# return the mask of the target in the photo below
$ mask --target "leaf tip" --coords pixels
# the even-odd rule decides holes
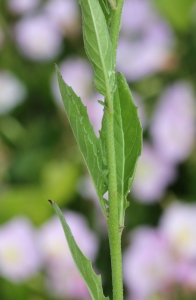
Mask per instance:
[[[54,200],[53,202],[50,198],[48,201],[52,206],[54,204]]]

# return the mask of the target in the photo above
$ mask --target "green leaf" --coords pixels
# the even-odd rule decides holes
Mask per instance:
[[[98,0],[78,0],[81,6],[82,10],[83,28],[84,44],[87,55],[93,67],[95,75],[94,77],[94,81],[97,91],[107,97],[114,89],[114,85],[115,79],[113,51],[112,45],[109,34],[105,17]]]
[[[122,227],[124,226],[124,218],[125,210],[128,205],[126,198],[130,190],[133,180],[136,167],[137,160],[141,153],[142,145],[142,128],[138,117],[137,108],[135,105],[127,83],[125,78],[121,73],[117,73],[117,88],[114,95],[114,121],[113,125],[115,154],[116,168],[117,186],[117,190],[119,201],[119,226]]]
[[[77,267],[87,286],[93,300],[109,300],[109,297],[105,297],[103,293],[101,278],[101,275],[96,275],[93,270],[92,267],[91,261],[87,259],[81,251],[77,244],[65,219],[61,211],[56,203],[51,200],[49,200],[53,207],[61,222],[65,235],[70,251]]]
[[[108,28],[109,28],[111,20],[111,8],[109,4],[108,0],[99,0],[100,5],[104,14]]]
[[[101,6],[102,10],[106,11],[108,15],[109,14],[111,13],[110,9],[111,10],[109,3],[107,0],[99,0],[99,2]]]
[[[100,139],[97,138],[95,134],[92,126],[89,120],[86,107],[82,103],[80,98],[74,93],[73,89],[66,84],[63,79],[57,67],[57,73],[60,91],[67,115],[73,132],[83,156],[87,166],[89,172],[92,178],[97,194],[99,198],[102,210],[105,216],[107,215],[106,210],[105,204],[103,198],[104,193],[107,191],[107,183],[106,185],[107,178],[106,178],[108,171],[103,161],[102,156],[102,147]]]

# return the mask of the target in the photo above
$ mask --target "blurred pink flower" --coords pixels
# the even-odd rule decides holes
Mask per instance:
[[[18,217],[0,227],[0,271],[1,275],[11,281],[18,282],[26,280],[30,277],[34,275],[40,269],[41,265],[41,257],[36,245],[37,245],[34,229],[30,223],[26,218],[22,217]]]
[[[18,105],[23,102],[27,92],[25,87],[23,84],[15,75],[8,71],[0,71],[0,115],[8,113],[14,108]]]
[[[59,298],[65,299],[69,298],[70,299],[86,300],[90,300],[91,298],[87,288],[81,276],[73,263],[62,262],[52,267],[49,267],[47,271],[46,287],[50,295],[53,295]]]
[[[43,61],[51,60],[55,57],[60,53],[62,41],[62,37],[60,34],[46,15],[39,15],[35,16],[32,16],[24,18],[18,21],[15,26],[15,37],[18,47],[23,54],[30,59],[34,60]]]
[[[156,110],[154,116],[151,127],[151,133],[155,147],[163,157],[168,161],[172,163],[177,163],[186,159],[191,152],[195,141],[196,127],[196,118],[195,109],[196,111],[195,99],[193,91],[191,87],[188,83],[184,82],[178,82],[167,88],[161,97]]]
[[[173,268],[172,259],[170,255],[167,243],[163,236],[156,230],[148,227],[141,227],[133,231],[131,235],[131,241],[130,245],[126,250],[123,257],[124,277],[127,288],[132,297],[128,298],[133,300],[138,299],[150,299],[155,293],[160,292],[166,290],[169,285],[172,278]]]
[[[174,279],[176,283],[187,290],[187,289],[193,292],[193,291],[196,292],[196,265],[195,261],[191,261],[181,260],[176,263],[174,271]]]
[[[58,296],[59,297],[68,297],[72,299],[84,299],[88,293],[87,289],[75,265],[69,250],[63,231],[62,227],[58,218],[54,217],[42,226],[39,233],[39,243],[43,258],[46,264],[46,269],[48,277],[47,284],[49,291]],[[96,237],[88,227],[84,218],[80,215],[70,211],[66,211],[65,217],[70,227],[76,242],[83,252],[89,259],[94,260],[98,249],[98,242]]]
[[[148,145],[149,144],[144,143],[141,157],[139,158],[136,170],[135,177],[131,191],[134,196],[141,202],[154,202],[158,200],[162,197],[167,186],[169,184],[175,179],[175,170],[173,166],[169,164],[163,159],[159,155],[155,149]]]
[[[49,0],[51,1],[47,2],[44,9],[53,23],[61,33],[65,34],[65,36],[76,37],[80,31],[80,16],[77,1],[71,0]]]
[[[127,0],[124,5],[122,19],[121,39],[120,38],[117,56],[117,65],[120,71],[126,76],[128,80],[133,81],[163,69],[171,55],[171,50],[173,47],[173,37],[170,29],[154,9],[151,2],[146,0]]]
[[[155,21],[156,20],[158,16],[153,7],[151,2],[148,0],[127,0],[124,4],[122,16],[122,24],[121,29],[122,31],[128,33],[126,34],[130,34],[130,32],[135,32],[139,30],[145,30],[145,28],[149,22],[151,23]]]
[[[65,259],[72,260],[66,240],[64,234],[62,227],[58,218],[55,216],[50,220],[43,225],[40,229],[39,236],[40,244],[43,254],[47,261],[60,260]],[[78,245],[87,257],[92,260],[95,258],[98,246],[98,242],[95,236],[88,227],[86,221],[83,216],[71,211],[66,211],[65,216],[67,222],[70,227],[74,237]]]
[[[26,13],[36,8],[40,2],[40,0],[8,0],[7,3],[8,7],[10,10],[12,12],[16,14],[21,14]]]
[[[179,202],[175,202],[166,208],[162,217],[160,221],[160,229],[161,231],[167,239],[175,255],[181,258],[192,259],[196,259],[196,204],[186,204]]]

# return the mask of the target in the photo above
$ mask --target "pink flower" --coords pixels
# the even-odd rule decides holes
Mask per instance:
[[[39,15],[37,16],[31,16],[20,20],[15,26],[15,36],[18,47],[21,52],[27,57],[32,60],[45,61],[50,60],[57,56],[60,53],[62,41],[62,37],[50,21],[45,15]]]
[[[127,0],[124,5],[122,19],[121,39],[120,38],[117,56],[117,65],[120,71],[131,81],[137,80],[143,77],[163,69],[171,55],[171,50],[173,46],[173,40],[171,31],[165,22],[161,19],[153,8],[150,1],[146,0]]]
[[[36,8],[38,5],[40,1],[40,0],[8,0],[7,3],[10,10],[11,11],[16,14],[21,14],[26,13]]]
[[[184,82],[178,82],[167,88],[161,97],[157,107],[151,127],[151,133],[153,140],[154,144],[156,148],[162,156],[166,160],[172,163],[177,163],[182,161],[188,157],[192,150],[194,144],[196,131],[195,114],[195,99],[192,88],[188,83]]]
[[[129,292],[133,295],[130,299],[148,299],[156,293],[166,290],[170,284],[172,277],[173,268],[172,259],[170,255],[168,246],[166,241],[163,236],[159,232],[154,229],[146,227],[140,227],[133,231],[131,235],[131,244],[126,250],[124,254],[123,262],[124,272],[124,276],[125,282]]]
[[[3,71],[1,72],[0,73],[0,92],[1,90],[0,97],[0,115],[3,114],[9,113],[15,107],[23,102],[27,92],[25,87],[23,84],[15,75],[8,71]]]
[[[31,224],[25,217],[19,217],[12,220],[0,227],[0,271],[1,275],[11,281],[18,282],[26,280],[37,272],[38,272],[41,266],[41,257],[36,245],[37,245],[37,241],[35,235],[34,229]]]
[[[196,265],[195,261],[190,261],[184,260],[182,259],[176,263],[174,271],[174,279],[176,283],[177,284],[179,285],[180,284],[184,289],[189,290],[192,292],[196,292]]]
[[[46,286],[47,289],[49,294],[59,298],[66,299],[68,299],[66,298],[77,300],[75,299],[82,300],[90,300],[91,298],[87,288],[81,276],[73,263],[66,263],[62,261],[61,263],[51,266],[53,267],[48,267],[47,271]]]
[[[51,0],[46,3],[44,9],[51,20],[58,30],[66,36],[68,36],[71,38],[77,37],[80,32],[80,16],[78,6],[76,1],[70,0]]]
[[[173,251],[179,258],[192,259],[196,259],[196,204],[185,204],[180,202],[176,202],[167,207],[160,221],[160,229],[161,231],[167,239],[169,244]]]
[[[46,264],[47,280],[47,287],[50,293],[58,297],[76,299],[88,299],[87,295],[89,294],[85,285],[77,269],[73,260],[66,241],[62,227],[58,218],[56,216],[42,226],[39,233],[39,243],[43,258]],[[70,211],[66,211],[65,217],[70,227],[74,237],[78,245],[83,252],[89,259],[94,260],[97,252],[98,242],[95,236],[88,227],[84,218],[80,215]]]
[[[141,157],[139,158],[137,166],[134,180],[133,185],[131,191],[134,196],[137,199],[142,202],[154,202],[160,199],[164,194],[166,188],[175,178],[175,170],[173,166],[169,164],[161,157],[157,151],[147,144],[144,143]]]

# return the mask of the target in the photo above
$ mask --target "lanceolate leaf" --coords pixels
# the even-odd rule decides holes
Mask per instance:
[[[109,297],[105,297],[103,293],[102,285],[101,280],[101,275],[96,275],[93,270],[92,267],[91,261],[86,258],[78,246],[64,217],[61,211],[56,203],[51,200],[49,200],[58,216],[61,222],[70,251],[77,267],[87,286],[93,300],[109,300]],[[77,290],[77,285],[76,288]]]
[[[110,92],[114,89],[114,81],[115,77],[114,66],[114,62],[112,44],[110,39],[109,32],[107,26],[105,17],[98,0],[78,0],[82,8],[83,28],[84,44],[87,55],[93,67],[95,75],[94,77],[94,81],[96,89],[102,94],[107,97]]]
[[[138,117],[137,108],[135,105],[127,83],[125,78],[121,73],[117,73],[117,88],[114,95],[114,141],[116,166],[117,186],[117,190],[119,201],[119,227],[124,226],[124,218],[125,210],[127,206],[127,202],[126,198],[128,194],[132,184],[136,166],[137,160],[141,153],[142,145],[142,130],[139,118]]]
[[[102,147],[100,139],[97,138],[95,134],[92,126],[89,120],[86,107],[82,103],[80,98],[74,93],[73,89],[66,84],[61,76],[61,75],[57,67],[57,73],[60,91],[65,108],[71,127],[79,146],[82,153],[88,169],[91,176],[100,201],[101,207],[105,216],[106,216],[106,210],[103,198],[104,193],[107,191],[106,178],[108,171],[103,161],[102,156]]]

